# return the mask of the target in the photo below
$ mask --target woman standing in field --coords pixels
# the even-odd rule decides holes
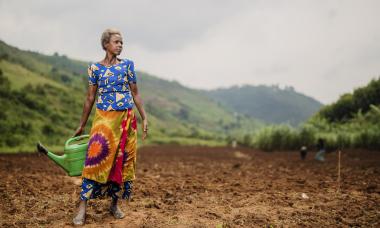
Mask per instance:
[[[121,220],[125,215],[118,206],[118,199],[129,199],[131,194],[132,187],[132,183],[135,178],[136,159],[137,147],[137,126],[135,114],[132,109],[135,103],[142,120],[143,140],[147,137],[148,125],[147,119],[137,87],[133,61],[126,59],[121,59],[117,58],[121,53],[123,46],[123,42],[121,34],[118,30],[112,29],[108,29],[103,32],[101,39],[102,46],[106,53],[105,57],[102,61],[95,63],[89,65],[88,72],[89,85],[86,99],[84,104],[83,111],[79,126],[74,135],[74,137],[82,134],[95,100],[96,94],[98,93],[95,116],[92,125],[85,163],[82,175],[83,180],[81,185],[80,202],[77,215],[73,219],[74,225],[82,225],[85,221],[86,208],[88,200],[100,196],[111,196],[110,212],[116,218]]]

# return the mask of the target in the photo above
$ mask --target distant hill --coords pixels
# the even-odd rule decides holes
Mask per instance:
[[[265,85],[255,86],[246,85],[241,87],[235,86],[229,88],[204,91],[204,94],[218,102],[222,105],[236,111],[236,112],[250,116],[269,123],[288,123],[292,125],[296,125],[307,120],[311,116],[321,108],[322,104],[318,101],[312,98],[297,92],[291,87],[287,87],[282,89],[277,86],[263,86]]]
[[[78,124],[81,114],[87,86],[87,67],[88,63],[72,59],[57,53],[51,56],[29,51],[24,51],[0,41],[0,145],[0,151],[11,151],[30,150],[38,140],[52,146],[62,146],[64,141],[72,135]],[[226,109],[199,91],[188,88],[174,81],[166,81],[138,70],[138,83],[146,109],[149,115],[150,129],[150,137],[146,143],[171,143],[217,145],[222,145],[232,138],[243,137],[245,133],[250,133],[264,125],[253,118],[241,115],[236,115],[233,111]],[[87,126],[87,133],[91,124],[91,118]]]

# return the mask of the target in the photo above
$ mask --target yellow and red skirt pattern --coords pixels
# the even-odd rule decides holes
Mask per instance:
[[[104,111],[96,108],[96,111],[91,130],[90,137],[84,168],[82,172],[82,177],[100,183],[114,182],[120,185],[122,183],[126,181],[133,181],[135,178],[136,158],[137,148],[137,125],[136,118],[132,109],[128,109],[123,111]]]

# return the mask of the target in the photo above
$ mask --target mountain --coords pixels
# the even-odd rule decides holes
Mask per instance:
[[[202,92],[222,105],[241,114],[247,115],[258,119],[268,123],[288,123],[295,126],[305,121],[322,107],[322,104],[316,100],[303,94],[297,92],[291,87],[287,87],[282,89],[277,86],[263,86],[265,85],[256,86],[244,85],[243,87],[235,86],[228,88],[219,89]]]
[[[87,62],[71,59],[64,55],[55,54],[51,56],[29,51],[24,51],[0,41],[0,151],[30,151],[39,140],[48,145],[62,148],[63,143],[73,134],[79,122],[85,97],[87,85]],[[169,81],[138,71],[137,74],[140,91],[149,118],[150,130],[150,138],[145,142],[157,144],[166,143],[216,145],[223,145],[233,138],[242,138],[246,133],[250,133],[263,126],[261,122],[253,118],[237,114],[225,108],[199,91],[188,88],[174,81]],[[85,132],[89,132],[91,117]]]

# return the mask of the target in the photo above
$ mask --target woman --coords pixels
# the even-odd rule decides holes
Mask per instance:
[[[137,136],[136,119],[132,109],[135,104],[143,122],[142,125],[143,132],[142,137],[143,140],[147,137],[148,125],[147,119],[138,90],[134,68],[134,63],[130,60],[117,58],[122,51],[123,46],[123,42],[121,34],[118,30],[112,29],[108,29],[103,32],[101,39],[102,46],[106,53],[105,57],[102,61],[91,64],[88,69],[89,86],[79,126],[74,135],[77,136],[82,134],[95,100],[96,93],[98,93],[95,116],[92,125],[87,153],[84,168],[82,172],[83,181],[81,186],[80,201],[77,215],[72,219],[75,225],[84,225],[87,202],[90,199],[100,196],[111,196],[111,201],[110,212],[115,218],[120,219],[125,216],[118,206],[118,198],[129,199],[131,194],[132,182],[135,178],[136,157],[137,147]]]

